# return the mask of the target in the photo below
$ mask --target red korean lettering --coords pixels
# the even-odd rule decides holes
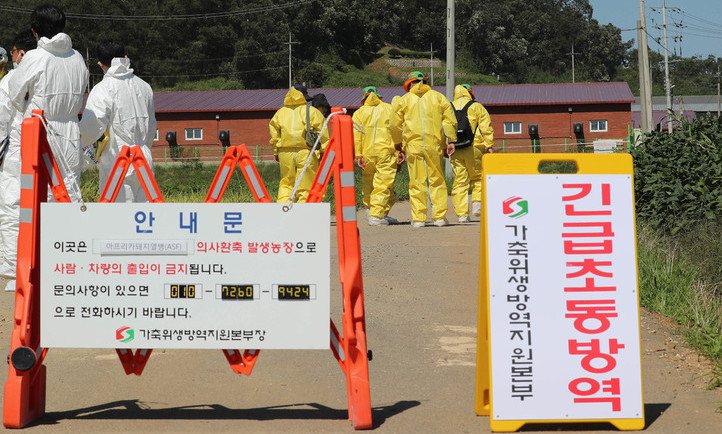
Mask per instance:
[[[606,222],[567,222],[563,223],[563,227],[568,229],[577,228],[600,228],[600,231],[596,232],[562,232],[562,238],[585,237],[612,237],[615,235],[612,229],[612,223],[608,221]]]
[[[616,286],[597,286],[594,278],[585,278],[585,285],[577,287],[571,286],[563,288],[565,292],[613,292],[617,290]]]
[[[612,261],[597,261],[591,258],[586,258],[581,262],[567,262],[566,267],[580,267],[576,271],[567,273],[566,276],[567,279],[580,277],[589,274],[595,275],[601,277],[612,278],[614,273],[603,271],[598,267],[612,267]]]
[[[566,303],[566,311],[565,318],[574,318],[573,324],[575,329],[581,333],[590,334],[595,334],[602,333],[609,329],[610,325],[610,318],[615,318],[619,316],[616,311],[615,300],[611,299],[603,300],[568,300]]]
[[[604,380],[600,383],[592,378],[586,377],[581,377],[571,381],[568,386],[568,390],[572,393],[581,397],[574,397],[574,403],[611,403],[612,411],[617,412],[621,411],[621,399],[620,394],[621,390],[619,378],[612,378],[608,380]],[[602,397],[604,396],[591,397],[601,391],[614,396]]]
[[[580,242],[573,240],[564,240],[564,254],[586,255],[607,254],[613,253],[613,242],[610,238],[599,242]]]
[[[593,339],[588,342],[581,342],[571,338],[568,342],[568,350],[570,355],[583,355],[581,363],[582,368],[588,372],[600,374],[609,372],[615,368],[617,363],[616,359],[612,355],[618,354],[619,350],[625,348],[624,344],[619,343],[617,339],[609,339],[609,353],[604,353],[601,348],[601,341],[598,339]]]

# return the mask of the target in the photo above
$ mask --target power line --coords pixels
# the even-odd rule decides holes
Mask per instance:
[[[280,51],[252,54],[251,55],[235,56],[216,58],[204,58],[182,59],[153,59],[154,62],[162,63],[181,64],[185,64],[200,63],[212,61],[215,62],[220,61],[244,59],[267,56],[282,54],[286,54],[286,50],[280,50]],[[90,61],[97,61],[100,60],[92,56],[91,56],[87,58]]]
[[[722,28],[722,24],[705,19],[689,13],[681,9],[679,9],[679,13],[682,15],[686,16],[693,20],[700,22],[704,24],[710,25],[715,27]]]
[[[689,29],[687,30],[680,30],[680,32],[682,32],[686,33],[690,31],[693,32],[701,32],[705,34],[712,35],[718,35],[718,36],[722,35],[722,30],[714,30],[703,28],[696,27],[692,26],[685,26],[681,29]]]
[[[226,76],[232,76],[241,74],[254,73],[274,70],[281,69],[285,69],[288,67],[286,65],[280,66],[270,67],[252,70],[248,70],[232,72],[225,73],[221,72],[217,73],[199,74],[186,74],[164,75],[154,75],[138,74],[139,77],[156,78],[172,78],[195,77],[203,77]]]
[[[160,15],[121,15],[99,14],[91,14],[66,12],[67,18],[107,21],[164,21],[224,18],[247,15],[276,10],[281,10],[303,5],[313,2],[315,0],[297,0],[289,2],[264,6],[248,7],[241,10],[210,13],[196,14]],[[0,11],[28,14],[33,10],[14,6],[0,6]]]
[[[667,10],[675,13],[682,17],[681,22],[675,22],[674,25],[678,30],[676,30],[679,36],[691,36],[712,39],[722,39],[722,24],[692,14],[678,7],[670,8],[668,6]],[[651,37],[660,47],[659,39]],[[661,11],[656,8],[649,8],[656,13]],[[682,21],[686,18],[695,22],[692,23]],[[654,26],[655,29],[661,30],[661,26]]]
[[[261,53],[246,55],[215,58],[207,58],[179,59],[158,59],[157,61],[164,63],[177,63],[184,64],[205,62],[212,61],[219,61],[232,60],[245,59],[259,57],[276,55],[281,54],[285,54],[287,50],[280,50],[278,51]]]
[[[688,32],[685,32],[684,35],[688,35],[692,36],[708,38],[713,39],[722,39],[722,35],[716,35],[704,34]]]
[[[660,43],[661,38],[656,38],[652,35],[645,29],[643,29],[643,30],[649,38],[651,38],[662,50],[666,50],[669,54],[669,50],[668,50]]]

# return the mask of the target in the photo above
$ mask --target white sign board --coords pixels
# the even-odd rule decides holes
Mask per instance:
[[[41,211],[41,346],[47,347],[92,348],[169,348],[328,349],[330,333],[330,209],[328,204],[296,204],[286,213],[280,204],[233,203],[211,204],[88,204],[84,213],[78,204],[43,203]]]
[[[492,419],[499,420],[625,419],[642,417],[642,401],[636,248],[631,177],[627,175],[495,175],[487,176],[487,216],[492,384]]]

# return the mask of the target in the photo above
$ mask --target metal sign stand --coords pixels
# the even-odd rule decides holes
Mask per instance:
[[[45,414],[46,368],[43,363],[47,350],[40,347],[40,217],[40,203],[46,201],[48,184],[57,202],[71,202],[47,140],[41,111],[33,111],[34,117],[25,119],[22,125],[22,162],[20,223],[15,311],[10,350],[9,371],[4,390],[3,423],[6,428],[22,428]],[[344,115],[332,118],[333,134],[307,202],[320,202],[333,173],[336,208],[340,277],[343,299],[342,336],[331,319],[330,348],[346,377],[348,404],[348,417],[355,429],[370,429],[372,425],[368,364],[370,352],[367,353],[360,245],[356,216],[353,165],[353,124],[350,116]],[[213,203],[220,202],[236,167],[240,169],[257,202],[271,202],[270,196],[245,145],[228,147],[204,202]],[[122,148],[98,202],[105,203],[114,202],[131,164],[150,202],[165,202],[140,146]],[[235,373],[250,375],[260,354],[258,349],[227,349],[222,352]],[[116,349],[126,375],[141,375],[153,349]]]

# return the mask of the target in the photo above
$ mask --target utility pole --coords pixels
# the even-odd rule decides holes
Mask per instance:
[[[649,70],[647,61],[645,64],[645,57],[646,44],[646,34],[641,20],[637,20],[638,58],[638,71],[640,87],[640,126],[643,133],[649,133],[652,129],[651,110],[650,105],[651,97],[650,93],[651,83],[648,87]]]
[[[666,19],[666,0],[663,0],[662,11],[664,47],[665,84],[666,94],[667,122],[668,133],[672,134],[672,114],[673,116],[671,97],[671,86],[669,76],[668,43]]]
[[[449,100],[453,101],[454,88],[455,84],[455,0],[447,0],[447,29],[446,52],[446,95]]]
[[[453,101],[455,82],[455,0],[447,0],[447,30],[446,53],[446,96],[448,100]],[[452,168],[450,163],[450,159],[445,159],[445,173],[446,177],[451,177],[452,173]]]
[[[647,96],[646,92],[644,68],[643,51],[643,39],[646,38],[641,20],[637,20],[638,62],[638,71],[640,87],[639,93],[640,97],[640,126],[643,133],[649,132],[647,121],[646,110],[647,109],[646,104]]]
[[[651,74],[649,66],[648,35],[646,25],[645,3],[644,0],[640,0],[640,20],[638,23],[638,65],[640,85],[641,132],[647,133],[651,132],[654,126],[653,120]]]
[[[572,83],[575,83],[575,56],[580,54],[582,53],[576,53],[574,50],[574,45],[572,42],[571,51],[571,52],[566,54],[572,55],[571,56],[572,62]]]
[[[293,33],[289,32],[289,41],[285,44],[288,44],[289,49],[288,66],[288,82],[289,90],[292,86],[292,45],[299,44],[301,43],[299,42],[293,42],[292,39],[292,34]]]
[[[720,78],[719,61],[717,64],[717,117],[720,117],[720,113],[722,108],[722,102],[720,99],[720,94],[719,90],[720,86]]]
[[[433,54],[433,43],[431,43],[430,46],[430,81],[432,88],[434,85],[434,66],[433,59],[434,61]]]

